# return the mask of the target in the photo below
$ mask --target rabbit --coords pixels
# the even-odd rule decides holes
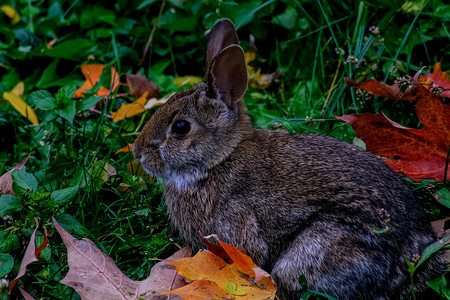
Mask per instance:
[[[164,195],[170,221],[187,244],[200,249],[203,245],[198,232],[217,235],[221,240],[244,248],[255,263],[270,273],[278,287],[277,294],[281,299],[298,299],[302,292],[298,279],[302,274],[306,277],[310,289],[341,299],[401,299],[404,288],[410,286],[410,278],[405,260],[422,251],[435,240],[425,214],[412,192],[402,178],[377,157],[358,147],[331,137],[313,134],[295,135],[283,130],[265,130],[253,128],[242,99],[247,89],[248,79],[245,58],[232,21],[221,18],[212,28],[208,37],[206,56],[206,80],[190,89],[176,93],[152,115],[133,145],[133,153],[148,173],[162,179],[164,186]],[[425,280],[436,278],[443,267],[442,254],[434,254],[418,271],[415,280],[418,299],[426,290]],[[375,233],[373,228],[383,228],[388,225],[391,233]]]

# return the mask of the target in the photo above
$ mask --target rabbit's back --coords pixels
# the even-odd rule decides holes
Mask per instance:
[[[166,186],[166,197],[171,218],[183,237],[192,244],[200,244],[197,231],[207,234],[215,233],[224,241],[243,246],[258,265],[272,272],[283,291],[299,291],[298,276],[305,274],[313,288],[339,296],[355,296],[355,292],[370,298],[376,296],[367,291],[366,295],[363,288],[373,288],[377,285],[388,295],[399,293],[402,286],[409,281],[406,265],[401,255],[409,259],[433,242],[430,227],[422,210],[411,191],[397,174],[378,158],[360,148],[329,137],[314,135],[292,135],[284,131],[255,130],[246,135],[230,156],[210,170],[206,179],[202,180],[194,189],[186,188],[181,190],[174,186]],[[383,228],[388,225],[392,232],[381,234],[373,232],[375,228]],[[389,224],[385,223],[381,216],[382,208],[391,215]],[[336,284],[338,279],[348,283]]]

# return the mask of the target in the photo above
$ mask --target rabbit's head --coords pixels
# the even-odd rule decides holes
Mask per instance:
[[[174,94],[167,102],[156,111],[150,120],[145,126],[133,146],[133,153],[135,157],[140,159],[142,165],[147,172],[155,176],[161,177],[166,185],[172,184],[179,188],[189,186],[206,177],[210,169],[225,159],[236,147],[250,127],[250,123],[245,113],[245,108],[242,103],[242,98],[247,88],[247,72],[244,53],[238,42],[237,34],[231,21],[224,19],[217,22],[210,33],[207,47],[206,60],[206,83],[202,83],[191,89]]]

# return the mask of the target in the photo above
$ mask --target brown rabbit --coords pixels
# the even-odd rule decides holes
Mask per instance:
[[[410,281],[404,258],[410,259],[416,253],[421,253],[434,239],[425,215],[411,191],[399,176],[378,158],[357,147],[333,138],[317,135],[293,135],[285,131],[271,131],[252,128],[242,98],[247,88],[247,70],[243,51],[239,44],[235,29],[231,21],[224,19],[218,21],[210,32],[206,56],[206,82],[172,96],[165,105],[158,109],[143,129],[133,146],[133,152],[147,172],[163,179],[167,208],[172,223],[186,242],[198,248],[203,247],[198,232],[205,234],[217,234],[222,241],[242,246],[257,264],[270,272],[278,286],[278,295],[283,298],[298,299],[302,292],[298,279],[301,274],[305,275],[311,289],[342,299],[398,299]],[[424,282],[437,274],[443,265],[440,255],[434,255],[424,264],[416,279],[416,294],[420,297],[426,286]],[[380,215],[383,208],[391,215],[390,227],[393,234],[376,234],[373,229],[387,226]]]

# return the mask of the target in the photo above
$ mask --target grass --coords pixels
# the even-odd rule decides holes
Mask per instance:
[[[250,48],[249,34],[254,35],[258,58],[251,64],[266,74],[281,69],[284,74],[266,90],[250,88],[244,99],[255,126],[265,128],[282,126],[296,133],[313,132],[331,135],[352,143],[354,134],[350,127],[332,117],[349,113],[382,112],[404,126],[418,127],[413,104],[360,96],[344,85],[344,76],[360,80],[373,78],[391,83],[396,77],[413,74],[423,66],[431,66],[443,58],[442,70],[450,69],[449,17],[450,7],[439,0],[417,1],[331,1],[327,0],[293,1],[121,1],[90,4],[86,1],[25,1],[7,0],[22,19],[13,25],[9,17],[0,12],[0,92],[9,92],[20,80],[25,83],[24,99],[34,108],[41,123],[34,127],[5,100],[0,100],[0,174],[5,173],[30,153],[30,158],[24,169],[15,173],[35,183],[32,189],[16,198],[18,208],[3,215],[4,220],[0,227],[0,253],[11,255],[14,262],[13,268],[6,275],[11,281],[16,275],[36,218],[50,231],[50,245],[41,259],[29,267],[27,274],[20,281],[20,285],[36,298],[79,299],[74,291],[58,282],[68,270],[65,247],[56,236],[51,221],[52,215],[76,236],[90,238],[108,255],[112,257],[122,271],[137,281],[147,277],[156,257],[166,257],[176,249],[176,243],[181,243],[168,227],[160,181],[149,178],[133,163],[131,153],[114,153],[134,140],[155,109],[121,122],[113,122],[107,117],[85,110],[77,113],[71,121],[63,109],[77,104],[69,96],[70,90],[83,82],[79,66],[88,62],[114,65],[121,74],[140,72],[157,83],[163,96],[179,89],[172,83],[175,77],[187,75],[203,76],[205,33],[218,18],[229,17],[235,22],[244,51]],[[433,199],[440,185],[430,180],[414,185],[416,193],[433,220],[448,215],[449,211]],[[46,89],[51,95],[62,94],[60,111],[38,109],[32,102],[32,92]],[[132,101],[128,96],[112,96],[99,108],[109,115],[122,104]],[[148,53],[140,64],[149,36],[152,37]],[[366,62],[360,64],[349,62],[349,55]],[[55,201],[58,192],[67,196],[64,201]],[[58,39],[51,50],[46,46],[54,39]],[[129,91],[125,88],[120,88],[119,95]],[[108,78],[102,78],[102,82],[108,85]]]

